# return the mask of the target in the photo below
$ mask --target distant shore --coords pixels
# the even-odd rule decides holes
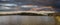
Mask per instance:
[[[34,16],[52,16],[52,14],[50,14],[46,15],[42,14],[30,13],[17,13],[13,14],[0,14],[0,16],[7,15],[23,15]]]

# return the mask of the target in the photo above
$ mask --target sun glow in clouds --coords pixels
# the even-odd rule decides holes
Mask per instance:
[[[23,5],[20,7],[29,8],[33,7],[37,7],[39,6],[31,5]]]

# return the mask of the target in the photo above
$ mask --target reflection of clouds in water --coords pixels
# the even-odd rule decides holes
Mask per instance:
[[[49,22],[53,22],[54,23],[54,18],[53,17],[48,17],[48,16],[19,16],[19,15],[11,15],[11,16],[0,16],[0,25],[1,23],[4,23],[4,24],[9,24],[10,22],[11,24],[15,24],[16,25],[16,24],[40,24],[41,23],[44,24],[44,23],[46,24],[47,22],[49,23]],[[52,23],[50,23],[51,25]],[[43,22],[43,23],[42,23]]]
[[[10,21],[8,16],[0,16],[0,25],[9,24],[9,20]]]

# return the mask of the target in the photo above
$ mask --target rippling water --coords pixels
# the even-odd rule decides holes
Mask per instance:
[[[54,25],[55,22],[54,17],[44,16],[29,16],[17,15],[9,15],[7,16],[0,16],[0,25]]]

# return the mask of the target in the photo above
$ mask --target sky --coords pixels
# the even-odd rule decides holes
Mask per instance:
[[[5,1],[12,2],[16,2],[18,4],[31,4],[42,5],[50,5],[55,7],[55,10],[60,12],[59,8],[60,10],[60,0],[53,0],[49,0],[46,2],[42,2],[41,0],[40,0],[41,2],[36,1],[34,2],[29,2],[29,0],[24,1],[26,0],[0,0],[1,1]],[[47,2],[50,2],[53,4],[48,4]],[[53,1],[55,2],[53,3],[52,3]],[[30,1],[31,1],[32,0],[30,0]],[[18,2],[19,1],[21,2]]]

